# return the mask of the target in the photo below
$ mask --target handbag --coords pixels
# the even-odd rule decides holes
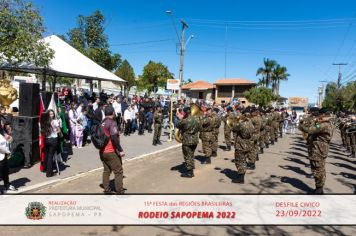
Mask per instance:
[[[9,148],[9,144],[6,139],[3,135],[0,135],[0,154],[3,154],[1,155],[0,156],[0,161],[1,161],[5,158],[5,154],[9,154],[11,153]]]

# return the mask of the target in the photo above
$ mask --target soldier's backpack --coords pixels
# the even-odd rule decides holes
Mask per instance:
[[[101,149],[105,148],[105,147],[109,141],[109,137],[105,134],[103,125],[101,124],[103,123],[98,123],[100,124],[93,125],[90,130],[91,140],[93,144],[97,149]]]

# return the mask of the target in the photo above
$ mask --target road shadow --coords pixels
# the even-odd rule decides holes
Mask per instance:
[[[196,155],[198,156],[195,156],[196,161],[197,160],[202,164],[205,162],[206,158],[207,157],[200,155]]]
[[[187,171],[185,163],[184,162],[180,164],[172,167],[171,168],[170,170],[173,171],[177,171],[181,173],[185,173]]]
[[[344,177],[344,178],[353,179],[351,180],[356,180],[356,175],[354,174],[349,173],[345,172],[341,172],[338,174],[336,175],[340,175]]]
[[[283,166],[279,165],[279,167],[283,169],[292,171],[298,174],[303,175],[308,178],[312,178],[312,174],[310,174],[301,169],[302,168],[291,166]]]
[[[237,178],[238,174],[237,171],[230,169],[226,168],[220,171],[220,173],[225,174],[225,176],[232,180]]]
[[[302,166],[308,167],[311,165],[299,159],[290,157],[286,157],[288,158],[283,158],[284,160],[296,163],[297,164],[304,165]]]
[[[347,164],[342,163],[338,163],[332,162],[329,164],[335,165],[335,166],[348,169],[352,171],[356,171],[356,168]]]
[[[307,152],[307,150],[305,149],[300,148],[296,147],[292,147],[289,149],[303,152]]]
[[[313,189],[306,184],[302,181],[298,179],[284,176],[282,177],[281,178],[281,182],[289,184],[295,188],[296,188],[305,192],[310,193],[314,191],[314,189]]]
[[[334,159],[344,161],[349,163],[352,164],[356,165],[356,160],[352,160],[347,158],[345,158],[338,156],[333,155],[329,155],[328,157]]]
[[[227,148],[225,145],[219,145],[219,149],[221,149],[225,151]]]
[[[306,158],[308,158],[308,156],[297,152],[285,152],[292,155],[303,157]]]

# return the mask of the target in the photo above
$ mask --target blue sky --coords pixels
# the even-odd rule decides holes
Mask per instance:
[[[180,19],[184,19],[189,26],[185,36],[194,35],[186,49],[184,79],[215,81],[225,76],[225,39],[227,39],[227,78],[241,78],[257,81],[256,72],[258,67],[262,66],[263,58],[272,58],[287,67],[291,76],[288,82],[281,84],[281,95],[286,97],[295,96],[309,97],[310,102],[316,102],[317,90],[321,80],[337,80],[337,67],[330,65],[334,62],[346,62],[351,63],[342,70],[346,79],[355,73],[356,65],[356,18],[356,0],[300,0],[296,1],[278,0],[222,0],[218,1],[208,0],[125,0],[34,0],[35,5],[39,8],[47,28],[47,34],[64,34],[76,25],[77,15],[88,15],[99,8],[107,18],[106,31],[112,51],[118,53],[132,64],[137,75],[141,74],[144,66],[150,60],[159,61],[168,66],[171,72],[178,76],[179,58],[177,47],[178,40],[170,17],[166,14],[166,10],[172,10],[175,17],[177,26],[180,32]],[[161,41],[142,44],[121,45],[148,41]],[[227,34],[224,26],[228,24]]]

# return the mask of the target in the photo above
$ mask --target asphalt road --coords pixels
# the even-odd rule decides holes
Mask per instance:
[[[194,179],[185,179],[180,177],[183,159],[180,148],[177,148],[144,158],[130,161],[124,163],[124,173],[126,177],[124,183],[128,194],[133,193],[280,193],[303,194],[311,192],[314,187],[314,181],[309,166],[305,144],[300,135],[287,135],[263,154],[257,164],[256,170],[247,172],[244,185],[234,184],[230,182],[236,175],[236,167],[231,161],[233,157],[233,151],[226,152],[219,148],[218,157],[214,158],[211,165],[201,165],[202,155],[200,146],[196,153],[196,170]],[[0,229],[0,235],[52,235],[155,235],[192,235],[196,236],[205,235],[356,235],[356,227],[326,226],[221,226],[217,227],[169,226],[162,226],[136,227],[132,226],[78,227],[46,227],[4,227]],[[336,135],[331,145],[329,156],[326,163],[327,177],[325,193],[355,193],[356,183],[356,160],[349,158],[340,146],[340,139]],[[102,193],[101,182],[101,170],[88,174],[84,177],[47,187],[36,191],[36,193]],[[224,145],[220,139],[220,146]]]

